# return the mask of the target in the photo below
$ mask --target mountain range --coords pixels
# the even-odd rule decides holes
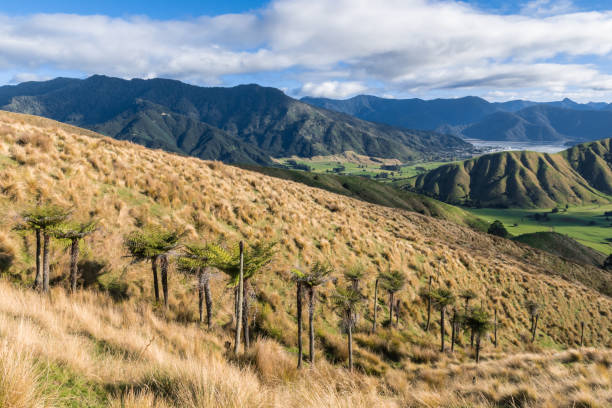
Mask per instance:
[[[144,80],[138,79],[126,80],[96,75],[85,79],[60,78],[41,82],[28,82],[13,86],[0,86],[0,109],[43,116],[73,125],[86,128],[120,140],[129,140],[146,146],[203,158],[243,164],[271,164],[274,157],[329,155],[352,151],[372,157],[394,158],[404,161],[450,158],[472,150],[472,146],[455,136],[420,130],[410,130],[362,120],[349,115],[312,106],[289,97],[280,90],[253,85],[243,85],[230,88],[207,88],[190,85],[174,80],[158,79]]]
[[[428,195],[448,203],[488,207],[510,207],[533,208],[553,207],[559,204],[576,204],[609,203],[612,192],[612,155],[611,150],[612,138],[581,144],[556,154],[552,154],[523,151],[502,152],[484,155],[470,160],[445,165],[410,179],[407,186],[414,191]]]
[[[602,103],[579,104],[567,98],[562,101],[540,103],[522,100],[517,100],[500,103],[492,103],[477,97],[427,100],[417,99],[388,99],[371,96],[362,95],[345,100],[306,97],[301,100],[312,105],[352,115],[368,121],[415,129],[434,130],[438,132],[452,134],[463,138],[493,141],[506,141],[571,143],[596,140],[612,136],[612,104]]]

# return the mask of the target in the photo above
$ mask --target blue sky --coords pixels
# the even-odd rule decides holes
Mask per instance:
[[[169,77],[204,86],[230,86],[242,83],[257,83],[280,88],[293,97],[307,95],[344,98],[363,93],[389,97],[455,97],[477,95],[492,100],[524,99],[553,100],[568,97],[581,101],[612,101],[612,0],[532,0],[512,2],[497,0],[318,0],[160,1],[106,1],[102,2],[22,0],[0,4],[0,85],[62,76],[81,77],[100,74],[129,78]]]
[[[212,16],[229,13],[239,13],[260,8],[266,5],[268,1],[258,0],[234,0],[218,1],[204,0],[200,1],[194,0],[184,1],[151,0],[125,1],[115,0],[99,1],[65,0],[61,1],[29,0],[6,2],[0,8],[2,12],[12,15],[25,15],[35,13],[64,13],[87,14],[102,14],[117,17],[132,15],[145,15],[157,19],[164,19],[189,18],[204,15]],[[482,10],[507,14],[519,12],[528,1],[486,0],[465,0],[464,2],[472,5]],[[612,0],[595,1],[591,0],[575,0],[571,2],[578,11],[599,10],[612,8]]]

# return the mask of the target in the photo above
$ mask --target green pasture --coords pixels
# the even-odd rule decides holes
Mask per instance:
[[[551,209],[482,209],[464,208],[466,210],[490,223],[496,219],[502,221],[510,233],[514,236],[529,233],[543,231],[552,231],[570,236],[585,245],[607,254],[612,253],[612,217],[606,217],[603,212],[612,211],[612,204],[574,207],[570,206],[567,210],[560,208],[558,213],[551,213]],[[532,216],[537,213],[542,214],[547,212],[548,220],[536,220]]]
[[[449,162],[432,162],[422,163],[402,164],[399,171],[394,171],[383,169],[384,164],[361,164],[349,162],[335,161],[316,161],[307,159],[285,158],[278,161],[289,169],[293,168],[288,162],[293,159],[297,164],[310,166],[310,172],[323,173],[331,173],[343,175],[363,176],[374,178],[377,174],[384,173],[388,173],[388,178],[376,178],[380,181],[398,181],[413,177],[426,171],[434,169],[448,163]],[[337,171],[333,170],[341,167],[345,168],[341,171]]]

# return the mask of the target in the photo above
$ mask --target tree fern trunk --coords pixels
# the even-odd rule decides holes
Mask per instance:
[[[309,286],[308,290],[309,310],[309,357],[311,365],[313,367],[315,362],[314,337],[314,328],[313,324],[314,312],[314,293],[315,295],[314,287]]]
[[[199,323],[202,324],[203,322],[203,313],[204,291],[204,276],[202,268],[198,268],[198,301],[199,319]]]
[[[79,239],[72,239],[71,246],[70,272],[71,292],[75,292],[77,288],[78,261],[79,251]]]
[[[432,307],[431,296],[431,294],[432,278],[430,275],[429,280],[428,290],[427,301],[427,321],[425,331],[428,331],[430,327],[430,323]]]
[[[372,333],[376,333],[377,323],[377,315],[378,301],[377,296],[379,283],[379,279],[377,278],[375,282],[374,304],[374,311],[373,322]]]
[[[348,345],[349,365],[349,371],[353,372],[353,357],[352,336],[352,325],[349,321],[348,328]]]
[[[241,328],[242,318],[242,301],[244,281],[244,245],[241,240],[239,245],[240,253],[240,260],[239,281],[237,289],[236,308],[237,313],[236,318],[235,341],[234,346],[234,354],[238,354],[240,343]]]
[[[39,290],[42,289],[42,284],[41,261],[41,232],[38,228],[35,230],[36,238],[36,274],[34,284],[34,288]]]
[[[540,316],[536,315],[534,321],[534,326],[532,336],[532,344],[535,340],[537,331],[537,326],[539,317]]]
[[[494,313],[494,346],[496,349],[498,345],[497,328],[497,308],[495,308]]]
[[[392,327],[393,325],[393,300],[394,296],[393,292],[390,292],[389,295],[389,326]]]
[[[297,283],[296,304],[297,312],[296,310],[297,320],[297,332],[298,340],[297,338],[298,348],[298,366],[297,364],[298,369],[302,367],[303,352],[302,333],[302,289],[303,287],[302,282],[298,281]]]
[[[158,257],[156,256],[151,259],[152,271],[153,277],[154,289],[155,299],[158,304],[160,299],[159,292],[158,274],[157,271],[157,263]]]
[[[451,352],[454,352],[455,343],[456,327],[456,311],[457,310],[453,309],[453,314],[451,324]]]
[[[212,325],[212,297],[210,287],[210,273],[206,267],[203,272],[204,282],[204,294],[206,306],[207,324],[208,329],[210,330]]]
[[[43,289],[44,293],[49,291],[49,271],[50,267],[49,265],[50,237],[46,229],[43,233]]]
[[[444,308],[441,308],[440,311],[441,314],[440,319],[440,323],[441,343],[441,352],[443,352],[445,351],[444,332],[444,328],[445,312]]]
[[[168,308],[168,259],[166,255],[162,255],[160,260],[162,288],[163,292],[164,300],[164,308]]]
[[[249,281],[245,279],[243,287],[243,307],[242,316],[243,322],[242,322],[244,334],[244,351],[246,352],[250,346],[249,325],[249,308],[250,304],[248,296]]]
[[[400,302],[399,298],[396,302],[396,308],[395,312],[396,318],[396,327],[398,326],[399,322],[399,314]]]

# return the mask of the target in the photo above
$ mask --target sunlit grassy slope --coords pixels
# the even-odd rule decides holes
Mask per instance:
[[[38,117],[0,113],[0,209],[4,216],[0,231],[0,264],[4,276],[0,288],[0,406],[251,406],[255,407],[466,406],[509,406],[519,400],[523,406],[570,406],[574,402],[610,405],[610,354],[601,347],[610,345],[612,303],[610,275],[596,268],[584,266],[449,222],[402,210],[378,206],[325,191],[212,162],[178,156],[106,138]],[[254,281],[256,304],[252,318],[255,337],[262,338],[247,355],[236,360],[226,357],[224,343],[231,338],[232,297],[220,273],[213,278],[214,329],[207,333],[196,325],[195,281],[170,269],[171,303],[166,313],[152,305],[149,266],[129,263],[121,246],[125,233],[148,223],[185,229],[187,241],[275,239],[280,250],[273,264]],[[342,369],[347,353],[345,338],[330,307],[331,284],[323,288],[316,309],[316,339],[320,365],[313,371],[295,372],[295,288],[289,280],[289,267],[327,259],[338,269],[360,261],[368,271],[361,287],[370,296],[355,333],[355,357],[358,374],[350,375]],[[34,275],[33,237],[10,230],[16,214],[39,199],[74,207],[74,218],[99,218],[101,228],[84,244],[81,271],[86,290],[70,299],[63,293],[68,257],[60,243],[52,244],[52,294],[46,299],[25,288]],[[500,345],[495,351],[488,336],[483,342],[485,359],[478,368],[471,361],[468,338],[462,334],[456,354],[438,355],[439,327],[424,333],[425,306],[416,293],[431,274],[435,284],[457,290],[470,287],[477,291],[485,309],[498,309]],[[382,327],[376,335],[369,334],[374,279],[378,271],[390,268],[405,271],[409,283],[401,293],[399,328]],[[528,298],[544,302],[535,345],[526,346],[530,321],[523,304]],[[587,345],[600,348],[586,351],[554,351],[579,344],[581,322],[586,323]],[[384,321],[386,306],[381,306],[378,313]]]
[[[487,231],[488,224],[464,209],[441,202],[426,196],[402,190],[389,184],[350,175],[327,174],[271,167],[266,167],[243,165],[242,168],[259,172],[274,177],[299,182],[310,186],[324,189],[336,193],[356,198],[374,204],[411,211],[449,221],[480,230]]]
[[[567,210],[552,214],[550,208],[536,210],[526,209],[465,209],[490,223],[497,219],[503,222],[510,233],[514,235],[544,231],[553,231],[567,235],[588,246],[606,254],[612,253],[612,218],[606,217],[604,213],[612,210],[612,205],[570,206]],[[537,213],[542,214],[546,213],[548,220],[543,219],[537,220],[531,216]]]

